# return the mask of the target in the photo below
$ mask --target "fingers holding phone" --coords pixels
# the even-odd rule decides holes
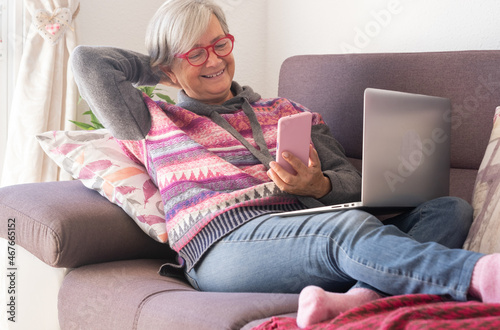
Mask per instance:
[[[283,117],[278,125],[277,162],[271,162],[271,168],[268,172],[268,176],[273,180],[282,191],[292,194],[320,198],[327,194],[331,189],[331,184],[329,178],[323,175],[319,158],[317,153],[310,142],[312,114],[308,113],[302,113],[300,114]]]

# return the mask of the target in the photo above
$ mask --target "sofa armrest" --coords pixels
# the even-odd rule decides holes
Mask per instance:
[[[15,219],[15,243],[21,246],[50,266],[72,268],[84,265],[110,261],[141,258],[149,258],[174,259],[175,254],[167,245],[157,242],[145,234],[123,210],[110,202],[96,192],[87,188],[79,181],[64,181],[26,184],[9,186],[0,189],[0,217],[2,224],[0,228],[0,237],[6,238],[9,219]]]

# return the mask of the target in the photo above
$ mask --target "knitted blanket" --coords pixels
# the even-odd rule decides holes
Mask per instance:
[[[456,302],[448,301],[443,297],[435,295],[416,294],[391,297],[374,301],[348,311],[331,320],[311,326],[305,329],[334,329],[338,330],[357,329],[382,329],[386,330],[413,329],[439,330],[444,329],[455,329],[459,330],[468,329],[480,329],[487,330],[500,329],[500,304],[486,304],[472,301],[468,302]],[[299,329],[294,318],[274,317],[268,321],[252,329],[254,330],[289,329]]]

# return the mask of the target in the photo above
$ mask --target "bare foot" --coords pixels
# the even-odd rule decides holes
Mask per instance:
[[[299,303],[297,319],[297,325],[302,328],[327,320],[331,319],[348,310],[376,299],[383,298],[379,294],[371,290],[364,288],[354,288],[345,293],[337,293],[327,292],[320,288],[315,286],[308,286],[301,291],[299,298]]]

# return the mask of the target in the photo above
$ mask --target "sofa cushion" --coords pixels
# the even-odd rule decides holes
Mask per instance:
[[[65,277],[59,295],[59,320],[62,330],[75,328],[92,329],[98,324],[101,329],[181,329],[185,330],[238,329],[255,320],[260,320],[276,315],[295,312],[297,310],[298,294],[198,292],[182,280],[158,275],[157,271],[163,262],[159,260],[133,260],[86,266],[74,270]]]
[[[494,125],[491,133],[490,140],[483,158],[477,177],[474,190],[472,205],[474,209],[474,220],[463,248],[484,253],[491,253],[500,252],[500,152],[500,107],[497,107],[494,118]]]
[[[164,243],[168,240],[163,205],[159,191],[150,178],[144,166],[133,161],[124,153],[118,143],[106,129],[88,131],[52,131],[37,135],[40,144],[49,157],[60,167],[69,173],[73,178],[81,180],[86,187],[96,190],[110,201],[121,207],[136,223],[144,232],[156,240]]]
[[[452,168],[450,172],[450,196],[460,197],[470,203],[471,203],[472,199],[473,188],[476,178],[478,171],[477,169],[472,169]]]
[[[9,186],[0,189],[0,213],[4,219],[10,218],[15,219],[16,237],[16,244],[23,247],[48,265],[56,267],[77,267],[82,265],[108,261],[138,258],[168,258],[175,259],[173,251],[167,245],[155,241],[141,231],[130,217],[119,207],[111,203],[96,192],[85,187],[78,181],[66,181],[28,184]],[[7,238],[7,226],[0,226],[0,237]]]

